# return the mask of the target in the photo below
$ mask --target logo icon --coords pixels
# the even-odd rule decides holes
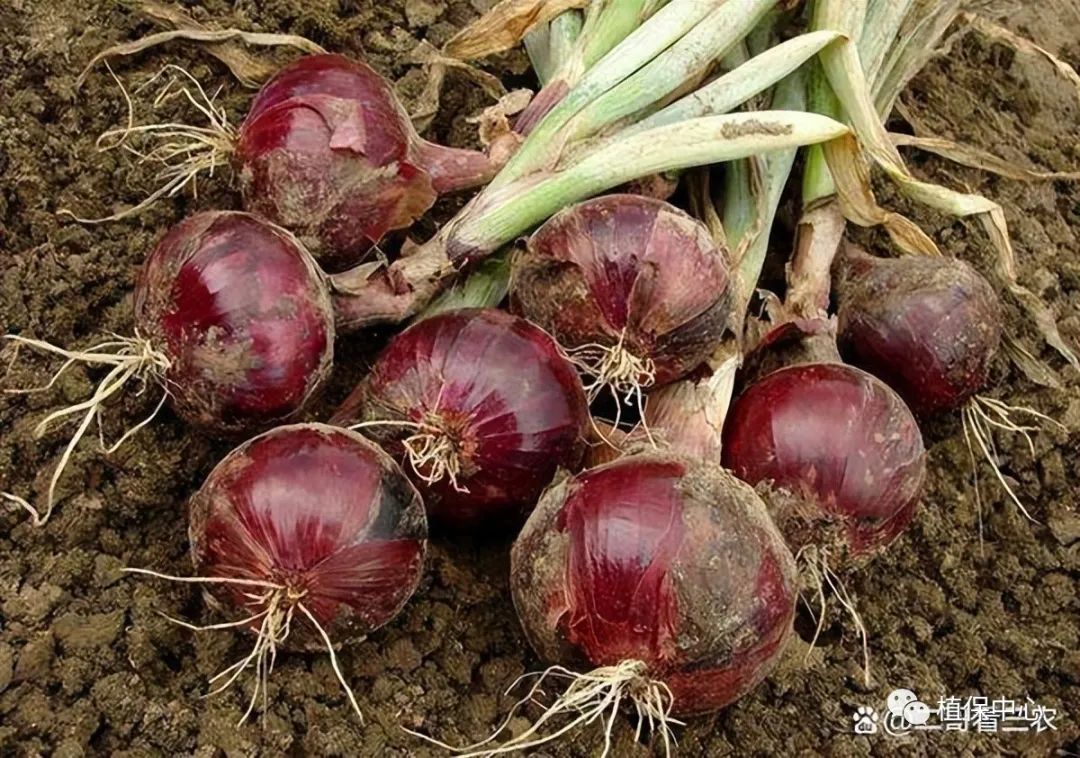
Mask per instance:
[[[928,705],[922,702],[911,689],[901,688],[892,691],[887,697],[886,704],[889,711],[889,724],[893,729],[898,731],[926,725],[932,712]]]
[[[854,731],[857,734],[876,734],[878,730],[877,724],[879,717],[874,708],[869,706],[859,706],[853,716],[855,722]]]
[[[918,698],[912,690],[908,689],[896,689],[889,694],[886,701],[887,708],[892,715],[899,718],[903,717],[905,707],[911,703],[918,702]]]

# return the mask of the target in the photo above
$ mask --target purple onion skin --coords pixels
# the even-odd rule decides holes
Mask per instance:
[[[648,678],[664,681],[672,690],[675,714],[688,715],[715,711],[741,697],[765,677],[778,660],[791,631],[797,593],[795,561],[755,491],[714,464],[658,454],[638,454],[559,481],[546,492],[514,544],[511,555],[511,587],[515,606],[529,642],[543,659],[582,672],[632,659],[646,663]]]
[[[141,332],[166,353],[171,363],[165,378],[173,408],[185,420],[210,431],[232,433],[253,431],[297,415],[322,385],[332,365],[334,332],[333,311],[325,278],[300,244],[284,231],[246,213],[213,211],[195,214],[171,228],[147,258],[135,287],[136,322]]]
[[[248,441],[230,452],[214,469],[190,502],[189,531],[192,559],[199,576],[260,580],[282,585],[318,620],[335,644],[355,641],[394,618],[414,592],[422,573],[428,529],[420,496],[394,461],[373,444],[354,432],[320,424],[283,426]],[[251,599],[252,587],[232,584],[210,584],[208,592],[212,600],[231,617],[244,618],[265,609]],[[286,643],[292,649],[325,650],[326,644],[299,612]]]
[[[572,206],[553,216],[531,236],[526,249],[514,258],[511,283],[511,308],[548,331],[567,349],[593,343],[615,345],[625,330],[624,346],[638,358],[651,358],[656,367],[656,385],[668,383],[690,372],[708,357],[727,328],[731,309],[729,278],[722,253],[712,241],[705,226],[666,202],[634,195],[607,195]]]
[[[516,117],[513,130],[526,137],[566,95],[570,89],[569,85],[564,79],[557,79],[542,88],[522,112]]]
[[[584,451],[588,417],[587,404],[578,374],[549,336],[531,323],[496,309],[467,309],[441,314],[415,323],[390,342],[369,373],[335,415],[336,424],[388,419],[434,423],[445,430],[460,453],[463,475],[457,479],[462,492],[445,479],[431,485],[414,477],[432,519],[453,527],[499,526],[521,520],[560,468],[577,469]],[[400,441],[416,430],[383,426],[364,430],[396,455],[405,455]]]
[[[843,548],[850,559],[867,555],[890,544],[910,523],[920,498],[926,468],[923,441],[915,419],[899,395],[875,377],[859,369],[839,363],[800,364],[775,371],[748,388],[732,405],[724,430],[722,459],[725,467],[750,484],[771,483],[775,496],[766,498],[774,518],[794,552],[808,545]]]
[[[438,194],[481,184],[494,173],[494,167],[483,153],[443,147],[419,138],[388,82],[370,66],[337,54],[305,55],[282,69],[260,89],[240,129],[235,154],[245,207],[295,232],[327,271],[340,271],[356,263],[390,230],[406,228],[431,207]]]
[[[837,285],[840,350],[848,361],[876,375],[896,390],[919,416],[926,417],[960,407],[984,386],[1001,337],[1002,319],[999,301],[991,285],[969,265],[955,258],[910,256],[896,259],[882,259],[859,252],[849,252],[840,263]]]

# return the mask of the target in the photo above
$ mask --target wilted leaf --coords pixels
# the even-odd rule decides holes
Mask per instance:
[[[1033,170],[1008,161],[980,148],[955,142],[944,138],[917,136],[895,133],[889,133],[892,143],[899,147],[912,147],[929,152],[959,164],[1015,180],[1028,182],[1050,180],[1080,180],[1080,172],[1049,172]]]
[[[140,0],[138,10],[157,22],[177,27],[172,30],[149,35],[140,39],[110,47],[95,55],[80,74],[74,87],[80,88],[89,72],[97,63],[113,57],[133,55],[155,46],[179,39],[203,43],[207,51],[227,65],[233,74],[243,85],[254,88],[259,86],[277,70],[276,66],[258,59],[246,52],[237,42],[257,46],[288,46],[310,53],[326,53],[325,49],[316,43],[297,35],[249,32],[237,29],[209,30],[179,9],[151,0]]]
[[[904,252],[922,255],[942,255],[931,238],[916,224],[902,215],[885,209],[876,202],[871,184],[870,167],[853,135],[846,135],[822,146],[837,191],[837,195],[845,216],[851,222],[864,227],[881,226],[886,230],[895,244]]]
[[[565,11],[583,7],[588,4],[587,0],[503,0],[485,14],[450,39],[443,48],[444,55],[461,60],[473,60],[512,48],[521,42],[527,33],[535,26],[550,20]]]

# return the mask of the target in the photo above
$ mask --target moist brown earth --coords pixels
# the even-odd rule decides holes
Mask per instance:
[[[483,738],[500,723],[515,700],[501,693],[517,676],[543,667],[529,651],[509,603],[508,541],[435,537],[426,580],[398,619],[340,657],[366,718],[357,722],[324,655],[285,655],[270,677],[266,717],[235,726],[247,703],[241,688],[204,700],[209,677],[246,653],[251,641],[238,634],[187,631],[161,617],[160,611],[204,624],[216,621],[194,588],[121,575],[124,565],[188,573],[185,500],[232,444],[199,437],[167,412],[119,452],[106,458],[86,443],[62,483],[58,511],[44,530],[13,509],[0,510],[0,753],[7,755],[426,755],[440,752],[402,731],[409,726],[456,744]],[[814,651],[797,639],[778,674],[736,705],[679,729],[681,755],[1076,755],[1080,749],[1080,453],[1080,377],[1040,343],[1027,321],[1015,316],[1009,328],[1065,377],[1062,388],[1039,387],[1000,358],[985,394],[1042,411],[1069,428],[1036,434],[1034,456],[1019,437],[1000,437],[1002,470],[1038,521],[1027,522],[982,465],[981,528],[960,421],[953,415],[925,425],[931,477],[922,510],[906,536],[847,582],[869,631],[875,685],[862,685],[860,647],[850,624],[834,612]],[[138,267],[158,234],[194,209],[238,207],[224,173],[130,221],[87,227],[58,217],[61,207],[96,215],[135,202],[153,187],[124,154],[95,152],[94,136],[123,119],[123,101],[103,68],[77,93],[74,78],[96,50],[152,31],[121,3],[59,0],[0,0],[0,328],[78,347],[107,331],[131,333],[131,287]],[[1058,171],[1080,170],[1080,109],[1075,88],[1043,61],[968,34],[917,78],[904,97],[910,116],[933,134],[968,141],[1024,165]],[[210,0],[190,9],[205,20],[249,29],[303,34],[336,51],[363,56],[392,79],[407,102],[419,95],[425,74],[406,59],[420,38],[439,45],[480,10],[463,0],[236,0]],[[985,193],[1003,204],[1014,234],[1022,281],[1054,307],[1065,339],[1080,340],[1080,183],[1020,184],[910,152],[914,171],[945,183]],[[1057,712],[1054,729],[1040,734],[921,733],[905,738],[854,735],[852,715],[860,704],[883,709],[886,695],[895,687],[909,687],[934,705],[940,695],[1028,698]],[[33,427],[48,409],[83,398],[99,373],[74,369],[53,391],[0,399],[0,488],[41,499],[70,427],[33,439]],[[221,101],[237,121],[249,96],[214,59],[181,42],[113,64],[124,81],[137,84],[167,62],[180,63],[209,87],[223,86]],[[1007,23],[1080,64],[1080,4],[1056,0],[1025,4]],[[427,136],[468,145],[476,128],[464,122],[488,103],[474,85],[451,74],[439,117]],[[361,375],[378,335],[340,341],[336,379],[311,417],[322,418]],[[972,225],[920,215],[943,249],[986,267],[987,241]],[[6,388],[46,383],[56,364],[24,351],[5,379]],[[105,430],[114,435],[154,406],[151,392],[111,405]],[[593,727],[543,751],[552,756],[593,755],[601,732]],[[485,64],[510,84],[529,84],[525,57],[513,52]],[[627,717],[616,724],[613,756],[647,756]],[[416,232],[422,237],[460,201],[443,202]],[[806,638],[812,625],[804,612],[798,626]]]

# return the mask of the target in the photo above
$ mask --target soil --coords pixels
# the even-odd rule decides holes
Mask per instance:
[[[414,727],[456,744],[483,738],[502,720],[515,700],[501,693],[518,675],[543,667],[527,647],[509,602],[508,541],[436,537],[421,589],[397,620],[339,656],[366,718],[360,725],[340,692],[326,655],[284,655],[270,679],[266,718],[236,727],[247,701],[239,688],[204,700],[208,678],[245,653],[251,640],[232,633],[193,633],[162,618],[162,612],[204,624],[216,620],[192,588],[122,575],[124,565],[188,573],[184,501],[233,443],[200,438],[167,413],[109,458],[85,444],[62,483],[58,511],[43,530],[12,509],[0,509],[0,753],[7,755],[423,755],[440,753],[401,730]],[[872,564],[847,579],[869,631],[875,685],[862,685],[860,646],[849,625],[837,612],[814,650],[797,638],[778,673],[736,705],[678,730],[682,755],[1078,755],[1080,743],[1080,376],[1040,343],[1023,318],[1009,327],[1064,377],[1062,388],[1037,387],[1001,358],[986,394],[1042,411],[1068,427],[1036,433],[1034,456],[1019,437],[1001,437],[1002,469],[1038,521],[1027,522],[982,467],[982,532],[958,415],[925,425],[931,475],[923,506],[910,532]],[[236,207],[239,199],[220,176],[129,221],[88,227],[59,218],[58,208],[101,214],[143,197],[153,185],[120,152],[96,153],[94,137],[123,118],[123,103],[105,70],[97,70],[78,93],[74,78],[95,51],[153,30],[121,3],[60,0],[0,0],[0,328],[66,345],[85,345],[103,332],[130,333],[132,280],[144,256],[162,230],[196,208]],[[904,101],[926,130],[981,146],[1022,164],[1054,171],[1080,170],[1080,107],[1075,89],[1042,60],[968,34],[913,82]],[[481,8],[463,0],[209,0],[190,9],[202,19],[248,29],[303,34],[333,50],[363,56],[395,81],[407,102],[419,95],[425,74],[404,61],[420,38],[439,45]],[[1021,280],[1053,307],[1065,338],[1080,343],[1080,183],[1020,184],[911,152],[912,167],[922,175],[987,194],[1004,205],[1017,247]],[[922,733],[903,739],[852,734],[852,715],[861,704],[883,709],[887,693],[906,686],[934,704],[940,695],[1028,698],[1057,712],[1054,730],[1033,734]],[[53,430],[37,441],[32,429],[48,410],[84,397],[95,374],[74,369],[53,391],[0,398],[0,488],[41,500],[69,429]],[[183,43],[114,63],[126,83],[137,83],[167,62],[178,62],[211,87],[222,86],[222,104],[238,119],[249,96],[214,59]],[[1080,64],[1080,3],[1055,0],[1014,12],[1008,24]],[[464,121],[489,103],[476,86],[452,73],[431,137],[457,144],[471,143],[476,128]],[[334,383],[311,417],[324,417],[358,379],[378,336],[342,340]],[[945,250],[985,266],[986,239],[970,224],[920,217]],[[57,365],[24,351],[7,376],[7,388],[44,384]],[[155,402],[148,394],[112,405],[107,431],[115,433]],[[512,52],[485,63],[509,84],[529,83],[524,55]],[[600,748],[598,728],[543,750],[551,756],[592,755]],[[614,756],[648,756],[627,719],[616,723]],[[416,234],[423,237],[461,201],[442,203]],[[809,618],[801,616],[799,631],[809,637]]]

